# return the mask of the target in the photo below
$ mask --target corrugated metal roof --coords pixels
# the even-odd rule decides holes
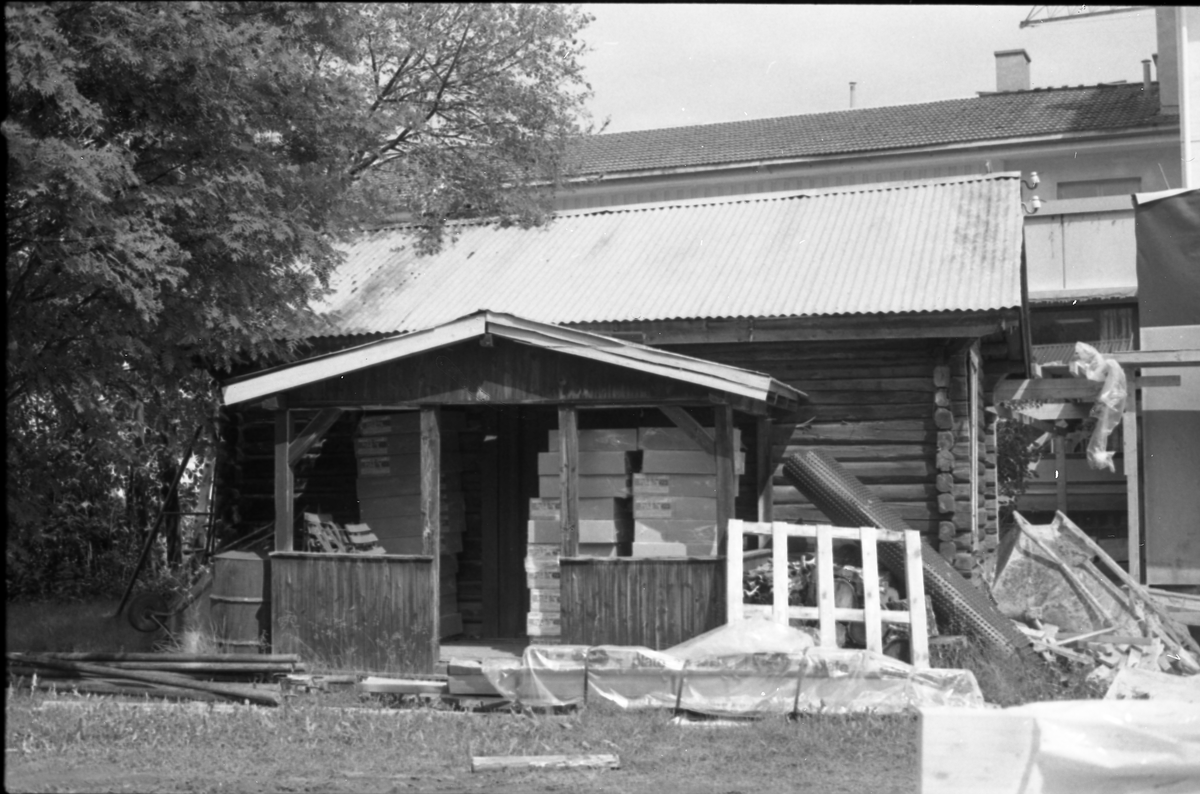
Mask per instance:
[[[811,316],[962,310],[987,311],[1020,306],[1020,266],[1022,237],[1019,174],[1008,173],[820,190],[671,202],[560,213],[548,226],[528,230],[469,224],[459,227],[459,240],[433,256],[417,256],[404,228],[375,231],[349,247],[347,259],[334,276],[331,294],[318,309],[331,320],[328,335],[390,333],[430,328],[481,310],[503,312],[545,323],[561,324],[677,319]]]
[[[1137,128],[1172,129],[1180,123],[1178,114],[1160,114],[1157,83],[1146,93],[1140,82],[1120,85],[1082,86],[999,93],[976,97],[923,103],[596,135],[580,139],[575,153],[579,174],[605,174],[877,151],[1011,138],[1119,131]]]

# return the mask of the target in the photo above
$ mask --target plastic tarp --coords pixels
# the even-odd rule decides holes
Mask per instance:
[[[998,710],[921,709],[921,773],[923,794],[950,792],[1010,792],[1014,794],[1051,794],[1073,792],[1093,794],[1128,794],[1153,791],[1162,794],[1194,793],[1200,789],[1200,710],[1193,704],[1162,700],[1100,700],[1092,701],[1052,701]]]
[[[625,709],[673,708],[717,716],[804,712],[845,713],[870,711],[884,713],[924,706],[980,707],[984,701],[971,671],[944,669],[918,670],[900,660],[864,650],[815,648],[809,634],[760,618],[722,626],[665,651],[625,646],[529,646],[520,660],[486,660],[482,672],[504,697],[532,706],[572,705],[588,700],[605,700]]]

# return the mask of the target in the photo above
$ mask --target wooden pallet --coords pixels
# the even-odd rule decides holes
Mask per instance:
[[[366,524],[350,524],[343,526],[336,524],[329,515],[305,513],[304,518],[309,550],[330,553],[381,555],[387,552],[379,543],[377,538]]]
[[[727,615],[730,622],[744,620],[747,616],[768,615],[776,622],[787,625],[789,619],[818,620],[821,647],[837,648],[836,625],[837,621],[865,623],[866,649],[882,653],[883,622],[909,625],[912,665],[918,669],[929,669],[928,631],[920,533],[914,530],[896,531],[868,527],[848,528],[823,525],[798,525],[781,522],[755,523],[732,519],[729,523],[727,565]],[[773,605],[745,605],[740,584],[743,577],[743,537],[748,534],[772,537]],[[789,588],[787,549],[789,537],[815,538],[817,547],[818,606],[792,606],[787,603]],[[833,553],[833,539],[857,541],[862,545],[863,609],[836,607]],[[877,557],[877,541],[904,544],[908,611],[882,610],[880,600]]]

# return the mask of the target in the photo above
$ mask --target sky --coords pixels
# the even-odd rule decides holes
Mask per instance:
[[[1156,50],[1154,12],[1148,8],[1104,17],[1059,21],[1023,29],[1018,26],[1034,6],[991,6],[584,4],[583,9],[596,18],[582,33],[593,49],[584,59],[586,77],[595,91],[590,108],[596,126],[608,118],[608,133],[849,109],[851,80],[856,82],[854,107],[873,107],[971,97],[979,91],[995,91],[995,50],[1025,49],[1029,55],[1032,87],[1142,81],[1142,61]]]

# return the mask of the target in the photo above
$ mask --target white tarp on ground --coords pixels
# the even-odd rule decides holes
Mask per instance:
[[[662,652],[642,647],[569,645],[528,647],[521,660],[485,660],[483,674],[503,696],[528,705],[551,706],[575,704],[588,700],[604,700],[625,708],[674,708],[720,716],[805,712],[842,713],[867,711],[892,712],[920,706],[982,707],[983,698],[971,671],[936,669],[918,671],[903,661],[861,650],[815,648],[808,634],[765,620],[750,620],[718,628]]]
[[[1046,702],[998,710],[969,710],[954,708],[921,708],[921,794],[1065,794],[1076,791],[1092,794],[1130,794],[1153,791],[1157,794],[1194,794],[1200,790],[1200,711],[1195,704],[1163,700],[1100,700]]]

